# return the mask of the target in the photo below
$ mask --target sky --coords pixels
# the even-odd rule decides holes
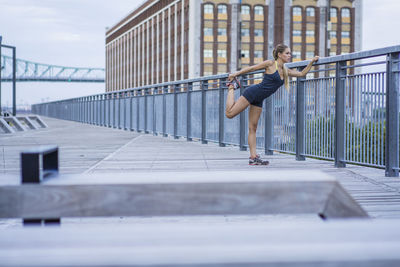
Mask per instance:
[[[17,58],[41,63],[77,67],[105,67],[105,35],[106,27],[111,27],[141,4],[144,0],[13,0],[0,0],[0,33],[3,37],[3,44],[17,46]],[[362,51],[394,45],[400,45],[400,18],[400,0],[363,0]],[[32,83],[17,83],[17,105],[29,104],[101,93],[105,91],[104,84],[96,83]],[[2,83],[2,105],[11,105],[11,83]]]

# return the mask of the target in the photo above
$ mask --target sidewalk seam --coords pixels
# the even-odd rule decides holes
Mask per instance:
[[[87,170],[82,173],[84,174],[88,173],[94,169],[104,161],[112,157],[121,150],[132,143],[132,142],[137,140],[140,137],[144,135],[139,135],[134,138],[127,143],[116,150],[103,159],[102,159],[99,161],[94,165]]]

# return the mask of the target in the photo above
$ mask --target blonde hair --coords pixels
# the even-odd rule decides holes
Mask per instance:
[[[278,44],[273,51],[273,56],[274,60],[277,60],[278,58],[278,54],[281,53],[282,53],[289,47],[283,44]],[[289,90],[289,78],[287,66],[283,65],[283,72],[285,88],[287,90]]]

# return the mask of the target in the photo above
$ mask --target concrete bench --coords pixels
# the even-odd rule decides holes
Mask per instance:
[[[323,218],[351,218],[368,217],[366,213],[347,193],[336,180],[318,171],[264,171],[248,173],[244,172],[143,173],[125,175],[108,174],[98,175],[65,175],[49,179],[39,184],[28,184],[4,186],[0,186],[0,218],[23,218],[27,219],[73,217],[136,216],[165,216],[210,215],[299,214],[309,213],[318,214]]]
[[[168,223],[133,225],[104,225],[100,226],[82,225],[73,227],[23,228],[0,231],[0,266],[280,266],[289,267],[293,266],[310,267],[324,266],[335,267],[346,267],[361,266],[365,267],[388,266],[400,266],[400,234],[398,230],[399,220],[382,221],[370,220],[334,220],[327,222],[311,222],[307,223],[287,222],[250,222],[219,225],[197,225],[181,223]]]
[[[39,116],[35,115],[29,115],[28,118],[32,121],[36,122],[39,126],[39,127],[44,128],[48,128],[48,126]]]
[[[14,128],[10,126],[8,122],[2,117],[0,117],[0,126],[1,130],[5,133],[15,133],[15,132]]]
[[[26,125],[26,127],[32,130],[34,130],[38,129],[38,128],[28,116],[16,116],[16,119],[20,121],[22,123]]]
[[[1,126],[5,132],[6,133],[13,133],[16,131],[26,131],[26,128],[21,124],[19,120],[15,117],[9,116],[11,117],[2,117],[0,123],[3,126]],[[11,128],[12,130],[8,129]],[[8,127],[6,126],[7,124],[8,126]]]
[[[29,130],[27,129],[35,130],[39,128],[46,128],[48,127],[44,121],[38,116],[34,115],[29,115],[31,116],[14,116],[0,117],[0,128],[4,133],[8,133],[23,132]]]

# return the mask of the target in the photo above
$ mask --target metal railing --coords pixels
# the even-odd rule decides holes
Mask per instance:
[[[399,92],[399,59],[400,45],[379,49],[323,58],[316,63],[316,68],[310,72],[311,77],[300,77],[290,83],[290,89],[286,90],[282,87],[271,97],[265,100],[257,132],[257,147],[269,154],[278,151],[296,154],[296,160],[305,160],[306,157],[333,160],[336,167],[345,167],[346,163],[351,163],[381,168],[385,168],[385,176],[398,176],[399,166],[399,108],[398,104]],[[221,146],[236,145],[242,150],[247,149],[247,140],[248,110],[232,119],[227,119],[224,114],[227,90],[226,81],[228,75],[224,74],[152,85],[138,88],[34,105],[31,111],[41,115],[128,130],[172,136],[176,138],[185,137],[188,141],[197,139],[204,143],[215,142]],[[242,86],[235,94],[236,99],[250,85],[261,78],[263,72],[256,72],[240,77]],[[287,64],[289,68],[296,68],[300,70],[306,66],[308,61]],[[374,72],[366,72],[367,67],[386,66],[386,71]],[[359,63],[363,59],[373,59],[368,63]]]

